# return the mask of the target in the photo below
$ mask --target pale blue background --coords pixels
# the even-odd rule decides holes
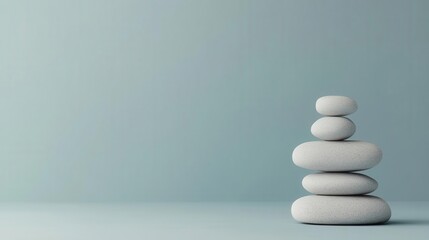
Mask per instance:
[[[351,116],[358,128],[355,139],[364,139],[378,144],[385,151],[382,163],[367,173],[379,181],[379,189],[374,193],[389,200],[429,200],[427,186],[429,179],[428,137],[429,133],[429,1],[377,1],[372,0],[304,1],[162,1],[26,0],[0,1],[0,201],[160,201],[291,200],[306,194],[300,185],[302,177],[310,172],[294,166],[291,162],[291,153],[295,145],[314,139],[308,129],[318,117],[313,104],[319,96],[330,94],[349,95],[358,101],[360,110]]]

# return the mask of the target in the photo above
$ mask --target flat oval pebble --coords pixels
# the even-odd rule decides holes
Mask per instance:
[[[316,102],[316,108],[317,112],[323,115],[328,116],[343,116],[348,115],[354,113],[357,109],[358,107],[356,101],[348,97],[344,96],[323,96],[325,97],[320,97]]]
[[[368,169],[376,165],[381,161],[382,155],[382,151],[374,144],[362,141],[347,140],[345,141],[316,141],[306,142],[301,144],[295,148],[292,154],[292,158],[295,165],[311,170],[316,170],[330,172],[339,172],[356,171]]]
[[[346,139],[350,137],[355,133],[356,127],[354,123],[350,119],[343,117],[323,117],[314,122],[311,127],[311,131],[312,135],[322,140],[342,140]]]
[[[314,194],[323,195],[355,195],[366,194],[372,192],[377,189],[378,185],[377,181],[365,175],[356,173],[316,173],[314,174],[310,174],[304,177],[302,181],[302,186],[309,192]]]
[[[298,199],[292,204],[291,211],[293,217],[296,221],[304,223],[317,224],[349,225],[364,224],[379,224],[387,222],[391,216],[391,210],[388,204],[383,199],[373,196],[366,195],[360,196],[330,196],[310,195]]]

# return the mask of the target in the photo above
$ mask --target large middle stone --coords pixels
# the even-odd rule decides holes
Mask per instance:
[[[293,150],[292,157],[293,161],[297,166],[308,169],[331,172],[352,171],[356,171],[368,169],[376,165],[381,161],[382,155],[382,151],[374,144],[362,141],[353,141],[315,141],[302,143]]]

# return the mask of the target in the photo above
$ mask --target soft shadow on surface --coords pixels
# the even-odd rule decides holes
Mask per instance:
[[[412,225],[416,226],[419,225],[429,225],[429,219],[393,219],[395,220],[390,220],[386,223],[366,224],[322,224],[302,223],[299,224],[309,225],[322,226],[328,226],[326,227],[333,226],[379,226],[390,225],[394,226],[405,225],[413,226]]]
[[[300,224],[316,226],[332,227],[336,227],[351,226],[379,226],[388,225],[388,223],[383,223],[367,224],[321,224],[305,223],[300,223]]]
[[[384,225],[429,225],[429,219],[394,219],[389,221]]]

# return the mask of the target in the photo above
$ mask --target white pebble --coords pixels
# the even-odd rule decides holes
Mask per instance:
[[[304,177],[302,181],[302,186],[309,192],[314,194],[323,195],[353,195],[366,194],[372,192],[377,189],[378,185],[377,181],[368,176],[362,174],[354,173],[316,173],[314,174],[310,174]]]
[[[343,116],[348,115],[354,113],[357,109],[358,107],[356,101],[348,97],[344,96],[323,96],[325,97],[320,97],[316,102],[316,110],[321,114],[327,116]]]
[[[314,122],[311,128],[311,133],[316,137],[322,140],[332,140],[337,141],[346,139],[350,137],[355,133],[356,127],[354,123],[350,119],[343,117],[323,117]]]
[[[311,195],[309,196],[301,197],[294,202],[291,208],[292,215],[295,220],[300,222],[314,224],[339,224],[343,225],[366,224],[377,224],[384,223],[390,219],[391,215],[391,210],[388,204],[383,199],[373,196],[366,195],[356,196],[329,196]]]
[[[295,148],[292,154],[292,158],[295,165],[307,169],[331,172],[352,171],[356,171],[368,169],[376,165],[381,161],[382,155],[382,151],[374,144],[362,141],[357,141],[348,140],[344,141],[316,141],[306,142],[301,144]]]

